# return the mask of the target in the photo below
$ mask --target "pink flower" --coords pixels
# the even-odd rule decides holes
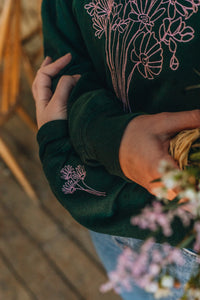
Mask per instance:
[[[114,3],[114,0],[100,0],[98,1],[94,0],[88,4],[87,3],[84,7],[89,15],[96,18],[96,19],[100,19],[104,18],[106,19],[110,18],[111,13],[112,13],[114,17],[115,15],[119,14],[123,6],[122,4],[118,4]]]
[[[76,175],[79,180],[83,181],[84,180],[86,176],[86,172],[84,167],[80,165],[79,164],[77,168],[76,166]]]
[[[117,19],[112,27],[113,32],[114,31],[117,30],[120,32],[118,33],[123,33],[129,23],[129,22],[128,18],[127,20],[120,19],[122,18],[117,18]]]
[[[76,173],[73,167],[69,165],[68,165],[63,168],[62,169],[60,173],[62,174],[61,178],[66,180],[73,179],[76,177]]]
[[[109,18],[114,6],[114,0],[99,0],[97,3],[96,13],[98,17],[102,18],[103,17]]]
[[[163,59],[162,55],[163,51],[160,44],[156,38],[155,37],[155,33],[149,33],[141,32],[137,37],[135,40],[134,44],[134,48],[131,53],[131,60],[138,65],[137,66],[139,72],[144,78],[153,79],[155,75],[159,75],[162,70]]]
[[[177,70],[179,66],[179,62],[176,56],[175,56],[177,49],[177,42],[188,42],[194,38],[194,30],[191,26],[186,26],[186,22],[182,21],[182,17],[179,17],[178,19],[172,20],[168,18],[164,19],[159,31],[160,38],[165,44],[169,46],[169,49],[172,54],[172,56],[170,62],[170,66],[172,70]]]
[[[74,182],[73,180],[69,180],[66,182],[65,183],[62,188],[63,193],[66,194],[72,194],[76,191],[76,187],[75,187],[77,182]]]
[[[188,26],[186,26],[186,24],[182,19],[180,16],[178,19],[172,20],[167,18],[163,20],[163,23],[160,28],[159,33],[161,40],[164,41],[165,44],[169,45],[170,47],[171,52],[176,52],[174,51],[175,46],[169,44],[173,42],[172,41],[184,42],[188,42],[194,38],[194,30],[192,27]]]
[[[168,14],[171,19],[172,19],[178,14],[184,17],[188,17],[188,14],[192,12],[190,11],[194,11],[195,7],[194,2],[190,0],[169,0],[168,8]]]
[[[171,225],[171,218],[167,215],[168,214],[163,212],[163,207],[160,202],[154,201],[152,204],[152,206],[148,206],[143,209],[141,214],[131,219],[131,223],[134,225],[138,225],[140,228],[145,229],[149,229],[153,231],[155,231],[161,227],[165,236],[169,236],[172,234]]]
[[[61,178],[65,180],[66,181],[62,188],[62,192],[65,194],[72,194],[77,191],[84,191],[97,196],[104,196],[107,194],[104,192],[100,192],[91,188],[85,183],[86,173],[84,166],[79,165],[75,168],[69,165],[68,165],[63,168],[62,168],[60,172],[61,174]]]
[[[97,9],[97,3],[91,2],[90,3],[85,5],[84,7],[87,11],[87,12],[90,16],[94,16]]]
[[[193,6],[194,8],[193,9],[195,14],[198,10],[198,6],[200,5],[200,0],[193,0]]]
[[[180,250],[172,247],[166,243],[159,247],[154,249],[155,242],[154,238],[150,238],[144,242],[140,248],[135,251],[134,249],[126,248],[120,256],[119,256],[116,270],[112,271],[109,275],[109,282],[102,286],[101,291],[107,291],[114,288],[118,292],[123,289],[130,290],[132,282],[136,284],[140,287],[147,290],[160,279],[162,278],[163,274],[162,270],[172,264],[182,265],[185,263]]]
[[[174,210],[170,210],[168,214],[168,215],[171,220],[176,216],[180,218],[182,222],[185,227],[189,226],[191,221],[194,217],[192,214],[184,209],[185,206],[183,205],[178,207]]]
[[[154,26],[154,22],[157,20],[165,13],[166,9],[164,8],[160,8],[162,1],[158,0],[153,1],[149,0],[144,1],[140,0],[135,0],[137,1],[131,1],[130,3],[132,10],[130,14],[129,12],[129,19],[130,19],[135,22],[139,22],[140,24],[140,28],[138,29],[142,30],[144,27],[149,31]]]
[[[100,40],[102,36],[105,32],[106,28],[106,24],[105,19],[101,18],[100,19],[94,18],[92,19],[93,23],[93,27],[95,30],[95,36],[99,38]]]

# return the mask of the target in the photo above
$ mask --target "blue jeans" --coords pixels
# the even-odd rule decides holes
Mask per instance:
[[[139,248],[143,241],[138,239],[107,235],[108,234],[102,234],[91,231],[89,231],[94,245],[97,253],[99,257],[107,272],[109,272],[116,269],[117,259],[119,255],[123,252],[124,247],[128,246],[135,249]],[[184,265],[171,268],[170,273],[180,280],[182,284],[182,288],[178,289],[173,289],[171,295],[166,298],[161,299],[168,300],[178,300],[183,295],[184,291],[183,285],[188,281],[192,274],[193,274],[197,271],[198,265],[196,262],[197,255],[187,249],[181,249],[182,255],[185,261]],[[133,284],[133,291],[130,292],[124,291],[120,294],[121,298],[125,300],[153,300],[155,299],[152,294],[145,292],[144,290]],[[162,245],[157,243],[154,244],[154,249],[156,248],[162,250]]]

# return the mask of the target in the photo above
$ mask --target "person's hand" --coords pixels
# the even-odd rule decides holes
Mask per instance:
[[[161,160],[165,160],[176,168],[179,168],[177,164],[168,153],[170,140],[174,135],[182,130],[200,127],[200,109],[191,111],[172,113],[162,113],[151,115],[142,115],[135,118],[129,123],[123,135],[120,146],[119,153],[119,160],[121,168],[126,177],[142,186],[152,194],[154,194],[154,188],[160,186],[161,182],[153,183],[151,182],[161,177],[161,175],[158,170]],[[176,197],[176,191],[169,190],[168,195],[168,199],[171,200]]]
[[[63,119],[67,119],[67,101],[73,88],[76,84],[79,79],[80,79],[80,75],[66,76],[62,76],[58,83],[55,93],[53,95],[51,90],[52,78],[56,75],[70,62],[72,57],[70,53],[65,55],[52,63],[52,59],[50,57],[46,57],[38,71],[32,86],[32,90],[33,96],[35,100],[36,110],[36,114],[38,129],[46,123],[50,121]]]

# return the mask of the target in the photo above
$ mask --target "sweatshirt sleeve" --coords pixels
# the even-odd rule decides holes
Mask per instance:
[[[53,86],[54,90],[59,78],[63,75],[81,74],[82,76],[72,93],[68,102],[68,109],[69,129],[71,141],[76,151],[84,163],[93,166],[103,165],[109,173],[119,176],[130,182],[124,175],[119,164],[119,150],[121,139],[126,127],[130,121],[141,113],[125,113],[120,102],[112,91],[107,90],[103,83],[94,71],[93,66],[76,21],[72,9],[72,0],[65,1],[61,0],[43,0],[42,11],[45,55],[51,56],[54,60],[69,52],[72,54],[72,62],[54,79]]]
[[[144,240],[152,233],[148,230],[143,230],[130,224],[131,217],[139,214],[144,206],[152,202],[153,196],[140,186],[135,183],[129,183],[117,176],[110,175],[103,166],[99,166],[93,167],[83,164],[70,142],[68,126],[68,122],[64,120],[56,120],[45,124],[40,129],[37,136],[40,152],[40,157],[46,177],[55,196],[62,205],[68,210],[75,220],[87,228],[94,231],[119,236],[131,237]],[[173,246],[177,245],[191,228],[185,228],[180,220],[176,218],[172,226],[174,233],[167,240]],[[163,243],[166,239],[161,233],[158,233],[156,237],[158,242]]]

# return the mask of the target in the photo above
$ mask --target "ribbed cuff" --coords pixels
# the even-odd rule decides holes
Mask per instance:
[[[39,145],[39,154],[41,161],[42,159],[47,145],[53,141],[62,139],[64,137],[68,137],[69,135],[68,124],[67,120],[53,120],[55,121],[51,121],[43,125],[39,130],[37,134],[37,141]]]
[[[89,141],[88,145],[89,147],[88,151],[92,151],[92,146],[96,157],[98,161],[106,167],[107,171],[113,175],[119,176],[128,182],[132,182],[124,174],[121,169],[119,161],[119,150],[122,137],[127,126],[132,119],[144,113],[131,113],[126,115],[109,117],[104,119],[100,118],[95,121],[93,128],[87,129],[87,141]],[[95,133],[98,132],[98,135]]]

